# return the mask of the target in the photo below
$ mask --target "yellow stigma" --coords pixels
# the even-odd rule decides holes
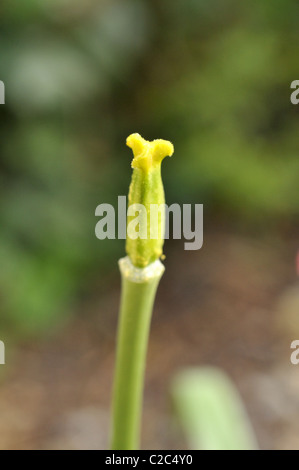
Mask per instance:
[[[144,171],[148,171],[156,166],[161,164],[161,161],[167,156],[172,156],[174,149],[173,144],[170,142],[162,139],[158,139],[151,142],[146,140],[142,138],[140,134],[134,133],[128,137],[126,142],[127,146],[131,148],[133,152],[134,157],[131,165],[134,170],[138,168]]]

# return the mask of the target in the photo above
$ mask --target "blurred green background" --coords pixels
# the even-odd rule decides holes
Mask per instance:
[[[166,273],[160,287],[153,322],[148,360],[143,439],[148,448],[184,448],[185,442],[173,429],[167,396],[169,385],[178,368],[210,364],[224,369],[238,386],[263,448],[298,448],[298,373],[289,361],[289,342],[299,336],[299,290],[295,283],[294,259],[298,246],[299,178],[298,107],[290,104],[290,83],[298,77],[298,30],[299,4],[297,0],[206,1],[202,0],[3,0],[1,9],[0,78],[6,86],[6,104],[0,107],[0,338],[6,344],[7,365],[1,370],[0,405],[0,448],[96,448],[107,445],[107,419],[113,373],[119,288],[117,259],[124,254],[124,241],[95,239],[95,209],[101,202],[116,205],[118,195],[127,195],[131,172],[131,151],[125,145],[126,136],[136,131],[148,140],[163,138],[173,141],[176,154],[162,164],[167,203],[202,203],[204,207],[204,248],[198,252],[184,252],[182,241],[166,241]]]
[[[130,177],[130,152],[124,147],[127,134],[138,132],[148,139],[165,138],[175,142],[175,157],[163,167],[168,202],[204,203],[206,218],[216,214],[235,225],[244,224],[254,230],[274,222],[293,223],[299,211],[298,109],[290,104],[290,82],[296,78],[298,49],[297,43],[299,6],[295,0],[255,0],[244,2],[215,0],[111,1],[29,0],[25,2],[4,1],[1,17],[1,78],[6,86],[6,105],[1,107],[1,161],[0,244],[1,322],[4,328],[25,333],[47,328],[63,316],[77,297],[87,292],[99,271],[105,283],[105,272],[123,251],[123,242],[99,242],[94,236],[94,209],[102,202],[116,203],[117,195],[126,194]]]

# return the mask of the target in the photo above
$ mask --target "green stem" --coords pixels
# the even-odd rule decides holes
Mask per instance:
[[[158,285],[165,268],[160,261],[156,261],[145,268],[136,268],[131,262],[127,256],[119,261],[122,278],[122,290],[117,343],[117,350],[112,409],[112,427],[111,450],[135,450],[139,448],[140,427],[146,356],[149,332],[153,306]]]

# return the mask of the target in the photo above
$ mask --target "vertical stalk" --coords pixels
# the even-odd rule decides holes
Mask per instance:
[[[118,331],[116,363],[112,407],[112,427],[111,446],[112,450],[136,450],[139,446],[140,430],[144,377],[148,339],[153,306],[158,285],[164,271],[162,263],[158,260],[143,268],[138,268],[133,265],[128,257],[119,260],[122,282],[122,291]]]
[[[165,203],[164,191],[161,176],[161,163],[164,158],[173,154],[174,149],[171,142],[160,139],[149,142],[142,138],[140,134],[134,133],[128,137],[126,143],[133,151],[134,157],[131,164],[133,171],[129,192],[129,206],[127,216],[127,230],[126,251],[128,256],[119,261],[122,280],[122,292],[117,344],[116,364],[113,395],[112,412],[111,449],[116,450],[135,450],[139,448],[141,414],[146,356],[152,311],[157,288],[161,277],[164,271],[164,267],[159,259],[163,254],[165,209]],[[154,221],[151,220],[151,205],[162,206],[162,211]],[[139,214],[136,219],[136,210]],[[148,224],[148,215],[150,219]]]

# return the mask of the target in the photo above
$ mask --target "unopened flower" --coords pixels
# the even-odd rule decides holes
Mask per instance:
[[[134,157],[132,163],[133,172],[132,179],[129,191],[129,205],[127,221],[127,234],[126,250],[128,255],[135,266],[143,268],[161,257],[163,253],[165,214],[165,201],[164,190],[161,175],[161,163],[164,158],[173,154],[174,149],[171,142],[160,139],[149,142],[142,138],[139,134],[135,133],[130,135],[127,139],[127,144],[133,151]],[[158,209],[155,226],[151,217],[151,210],[154,206]],[[139,212],[138,221],[138,236],[136,236],[136,216],[135,218],[136,211]]]

